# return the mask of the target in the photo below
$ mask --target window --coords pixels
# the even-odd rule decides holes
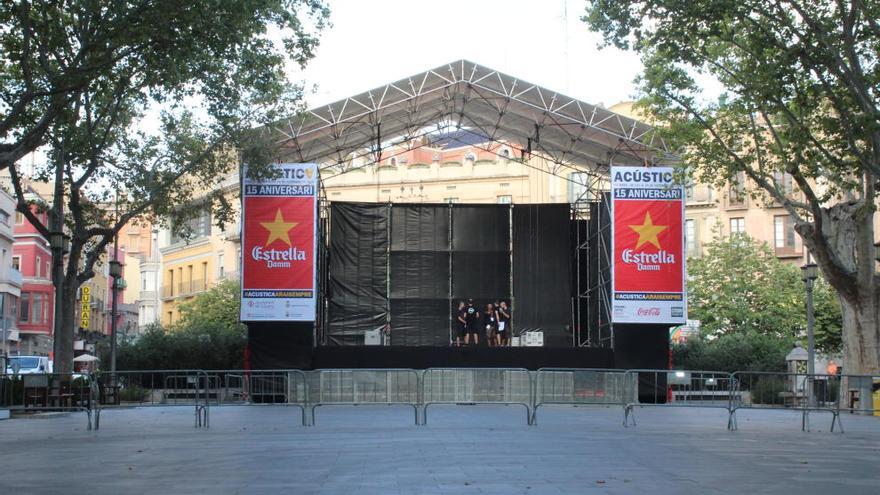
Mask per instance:
[[[794,228],[794,220],[788,215],[774,216],[774,246],[777,255],[797,255],[800,251],[800,246]]]
[[[501,196],[497,196],[497,203],[500,204],[508,204],[512,203],[512,196],[510,195],[499,195]]]
[[[464,155],[464,159],[467,161],[473,162],[476,161],[476,157],[475,153],[469,151]]]
[[[20,225],[24,223],[24,217],[22,213],[17,211],[16,210],[15,217],[15,223],[16,225]]]
[[[182,225],[176,226],[172,229],[171,242],[172,244],[184,241],[188,235],[191,238],[208,237],[211,232],[211,212],[209,208],[202,208],[195,217],[187,219]]]
[[[730,234],[745,234],[745,219],[741,217],[735,218],[730,218]]]
[[[21,294],[19,308],[19,322],[24,323],[28,323],[30,314],[30,306],[31,294],[27,292],[22,292]]]
[[[35,278],[41,278],[42,276],[42,261],[40,256],[36,256],[35,269]]]
[[[225,276],[224,255],[223,253],[222,253],[218,253],[217,259],[218,273],[218,278],[222,280]]]
[[[792,194],[794,190],[793,178],[790,174],[783,172],[776,172],[772,175],[776,186],[783,194],[787,196]]]
[[[443,201],[446,203],[454,204],[459,202],[459,198],[455,197],[448,197],[443,199]]]
[[[746,193],[745,188],[745,176],[744,172],[738,172],[729,185],[728,196],[728,207],[745,206]]]
[[[458,187],[454,185],[447,185],[446,188],[448,190],[454,190]]]
[[[393,157],[389,159],[389,165],[392,166],[396,166],[398,162],[397,159],[398,158]]]
[[[686,185],[685,190],[686,200],[689,201],[693,201],[695,193],[695,184],[692,182],[690,182]]]
[[[20,271],[21,257],[19,256],[14,256],[12,259],[12,267],[16,270]]]
[[[500,152],[500,156],[505,160],[509,160],[511,157],[511,153],[510,149],[506,148],[502,148]]]
[[[685,227],[686,249],[688,255],[695,255],[697,250],[697,242],[696,221],[693,219],[687,219],[685,223]]]
[[[32,293],[31,324],[42,324],[48,322],[48,296],[44,293]]]
[[[10,214],[8,212],[4,210],[0,210],[0,223],[7,226],[9,225]]]

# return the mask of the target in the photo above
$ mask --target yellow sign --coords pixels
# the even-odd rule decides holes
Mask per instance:
[[[86,330],[88,330],[90,322],[90,304],[91,300],[90,293],[90,286],[83,286],[81,289],[81,318],[80,327]]]

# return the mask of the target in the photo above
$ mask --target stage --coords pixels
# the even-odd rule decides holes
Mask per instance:
[[[280,322],[269,325],[249,325],[249,368],[255,370],[274,369],[385,368],[427,369],[433,367],[508,367],[534,370],[548,367],[573,368],[661,369],[668,367],[669,352],[668,327],[660,325],[615,325],[615,348],[561,346],[557,347],[415,346],[378,346],[312,345],[310,324],[285,324]]]

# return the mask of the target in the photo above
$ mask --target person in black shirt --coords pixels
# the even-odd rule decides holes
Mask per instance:
[[[457,309],[455,321],[455,346],[460,347],[462,338],[467,342],[467,321],[466,319],[467,313],[465,309],[466,307],[464,301],[460,301]]]
[[[506,302],[505,301],[501,301],[498,306],[498,330],[497,337],[499,345],[507,346],[511,343],[509,339],[512,330],[510,327],[511,315],[511,311]]]
[[[486,333],[487,345],[491,347],[496,345],[498,317],[494,304],[490,303],[486,305],[486,310],[483,316],[483,324]]]
[[[470,345],[470,337],[473,336],[473,342],[475,345],[479,345],[478,322],[480,314],[474,305],[472,299],[468,299],[468,303],[465,309],[466,330],[465,341],[465,345]]]

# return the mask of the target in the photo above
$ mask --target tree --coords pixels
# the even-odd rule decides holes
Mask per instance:
[[[745,235],[735,234],[727,238],[719,236],[706,246],[705,256],[690,259],[688,265],[689,317],[701,321],[701,334],[709,339],[727,336],[765,335],[785,342],[789,349],[797,339],[806,344],[806,293],[799,268],[779,260],[766,244],[757,242]],[[820,277],[814,284],[815,330],[817,349],[830,353],[839,351],[842,319],[834,290]]]
[[[841,299],[845,365],[851,372],[880,373],[880,276],[874,271],[874,219],[880,175],[880,73],[877,69],[877,55],[880,50],[880,3],[857,1],[743,0],[734,2],[715,0],[589,0],[585,21],[611,44],[641,53],[645,69],[639,79],[643,107],[662,124],[659,130],[669,145],[680,149],[686,172],[715,185],[738,183],[740,174],[747,178],[752,199],[785,207],[798,233]],[[697,80],[714,79],[723,90],[718,98],[704,94]]]
[[[77,288],[94,275],[94,269],[121,228],[133,220],[170,221],[175,229],[186,231],[184,220],[202,208],[213,208],[219,226],[229,219],[233,209],[217,184],[243,160],[256,170],[272,161],[275,148],[265,135],[253,129],[292,113],[302,97],[302,90],[286,81],[285,66],[290,60],[303,64],[311,58],[317,41],[313,33],[323,27],[328,12],[319,0],[222,0],[215,2],[115,2],[109,5],[83,0],[35,5],[25,2],[0,8],[5,62],[0,69],[10,131],[1,134],[18,142],[3,143],[0,168],[7,166],[17,200],[17,209],[45,236],[62,230],[62,222],[71,236],[71,249],[61,283],[55,285],[65,301],[74,302]],[[50,162],[37,173],[37,180],[54,181],[54,193],[46,225],[33,212],[49,206],[29,203],[21,174],[13,159],[26,147],[22,141],[44,145]],[[60,333],[55,336],[55,364],[59,372],[71,371],[75,311],[72,304],[62,304]],[[82,64],[71,83],[57,81]],[[202,205],[191,205],[195,192],[206,192]],[[157,130],[144,130],[146,116],[156,120]],[[278,42],[269,32],[280,32]]]
[[[53,124],[70,116],[77,101],[97,83],[112,85],[120,92],[164,93],[173,88],[176,96],[182,97],[196,91],[192,84],[202,77],[223,78],[226,72],[256,53],[253,49],[266,41],[264,27],[268,22],[293,32],[284,41],[284,48],[296,60],[303,63],[311,57],[317,40],[297,14],[302,11],[312,12],[317,27],[322,24],[328,12],[319,0],[222,0],[211,2],[183,2],[172,0],[99,2],[92,0],[28,0],[0,3],[0,162],[1,171],[46,143],[47,133]]]
[[[246,327],[239,322],[240,287],[237,281],[229,280],[220,283],[180,305],[180,319],[167,329],[156,325],[146,330],[140,338],[120,343],[117,359],[120,369],[129,370],[173,369],[240,369],[243,365],[244,348],[246,343]],[[100,350],[103,363],[109,363],[110,350],[105,341]]]
[[[725,334],[713,340],[702,338],[691,338],[685,344],[672,346],[672,367],[680,369],[722,371],[726,372],[745,371],[771,371],[782,372],[786,371],[786,357],[793,347],[791,340],[752,331],[746,331],[736,334]]]
[[[190,300],[179,305],[180,317],[171,329],[195,329],[219,326],[243,331],[244,327],[240,322],[240,285],[237,280],[228,280],[221,282]]]
[[[689,317],[700,321],[703,333],[712,337],[748,332],[755,332],[793,341],[804,328],[806,321],[804,307],[804,287],[797,268],[779,261],[766,244],[760,244],[743,235],[734,235],[728,239],[718,237],[706,246],[705,256],[689,259],[688,274]]]

